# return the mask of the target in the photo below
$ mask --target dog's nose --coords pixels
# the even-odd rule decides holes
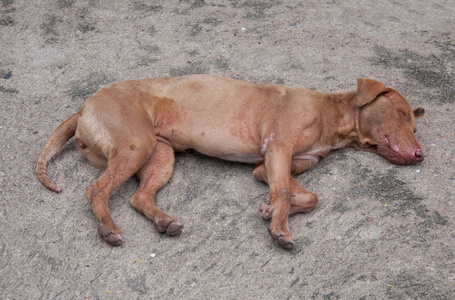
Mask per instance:
[[[415,161],[417,162],[421,162],[423,161],[425,156],[424,155],[422,150],[421,149],[417,149],[415,152]]]

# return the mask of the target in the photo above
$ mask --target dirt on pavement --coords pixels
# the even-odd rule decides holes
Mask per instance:
[[[0,185],[0,299],[452,299],[455,294],[454,190],[455,176],[454,114],[455,108],[455,7],[451,0],[420,1],[352,0],[269,1],[265,0],[185,0],[153,1],[47,0],[43,1],[1,0],[0,5]],[[283,250],[273,243],[259,212],[259,205],[266,200],[269,188],[252,177],[253,166],[223,161],[189,152],[177,155],[173,179],[157,194],[157,206],[185,224],[183,234],[172,238],[157,233],[150,222],[131,207],[128,201],[138,187],[138,181],[132,178],[114,192],[109,204],[112,215],[126,242],[124,248],[107,245],[97,234],[97,222],[85,198],[85,188],[102,173],[90,165],[71,140],[49,165],[50,178],[64,188],[62,194],[53,193],[40,184],[33,171],[37,156],[52,131],[65,119],[80,109],[84,101],[98,89],[112,82],[130,79],[183,75],[197,73],[216,74],[255,82],[284,84],[334,92],[354,90],[359,76],[375,79],[398,90],[414,107],[424,106],[426,116],[418,121],[417,138],[426,156],[424,163],[410,166],[394,166],[378,155],[350,149],[338,151],[323,159],[316,167],[296,177],[302,185],[319,196],[319,205],[310,213],[292,216],[289,223],[297,244],[291,252]]]

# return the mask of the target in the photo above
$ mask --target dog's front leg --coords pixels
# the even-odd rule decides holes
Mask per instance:
[[[265,164],[270,192],[270,198],[272,215],[272,219],[269,228],[269,232],[272,238],[284,249],[291,249],[294,244],[291,234],[288,228],[288,217],[291,205],[291,188],[290,184],[291,158],[292,154],[290,148],[278,143],[273,143],[267,150],[264,156]]]

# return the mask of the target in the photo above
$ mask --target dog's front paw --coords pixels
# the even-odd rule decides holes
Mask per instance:
[[[99,223],[98,230],[99,235],[108,243],[111,245],[116,246],[121,246],[123,243],[123,239],[120,233],[110,228],[105,226],[103,223]]]
[[[291,250],[295,244],[290,233],[279,230],[274,230],[271,224],[268,228],[269,234],[271,235],[272,239],[276,241],[280,247],[281,247],[286,250]]]
[[[176,220],[169,218],[163,218],[163,219],[155,217],[153,220],[154,225],[157,231],[161,233],[165,233],[169,236],[175,236],[179,235],[182,231],[183,227],[183,224],[181,224]]]
[[[271,206],[270,203],[270,199],[267,199],[266,202],[261,204],[259,209],[263,214],[263,219],[265,220],[269,220],[272,216],[273,211]]]

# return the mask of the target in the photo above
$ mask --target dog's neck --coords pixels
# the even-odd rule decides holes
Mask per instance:
[[[351,92],[331,94],[326,94],[325,100],[337,108],[329,111],[324,117],[326,118],[325,123],[331,125],[324,127],[324,135],[331,141],[332,149],[338,149],[352,146],[358,140],[358,118],[359,110],[354,102],[356,95],[356,91]]]

